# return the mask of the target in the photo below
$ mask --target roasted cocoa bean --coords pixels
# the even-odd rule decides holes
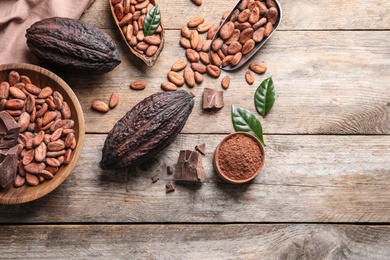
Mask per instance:
[[[177,86],[181,86],[184,85],[185,81],[183,76],[178,73],[174,71],[169,71],[171,72],[168,72],[167,76],[168,80]]]
[[[187,61],[183,59],[180,59],[173,63],[171,67],[171,71],[175,71],[177,72],[183,70],[187,65]]]
[[[146,89],[144,88],[148,85],[147,84],[145,81],[141,80],[138,80],[130,83],[130,88],[134,90],[141,90]]]

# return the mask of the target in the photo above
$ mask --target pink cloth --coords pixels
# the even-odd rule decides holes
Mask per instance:
[[[22,62],[35,64],[39,64],[39,62],[29,50],[27,46],[25,37],[26,29],[30,27],[34,22],[47,18],[57,16],[79,19],[85,10],[92,4],[94,0],[0,0],[0,64],[11,63],[20,63]]]

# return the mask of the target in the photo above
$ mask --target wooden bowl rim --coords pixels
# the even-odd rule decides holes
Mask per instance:
[[[225,181],[232,184],[241,184],[246,183],[252,180],[259,175],[260,172],[264,165],[265,161],[265,153],[264,148],[261,143],[256,137],[251,134],[244,132],[242,132],[238,131],[240,132],[235,132],[228,135],[222,139],[222,140],[217,146],[214,153],[213,161],[213,165],[215,170],[220,177]],[[218,160],[218,156],[220,147],[224,142],[230,138],[236,135],[244,135],[254,140],[259,147],[262,155],[262,162],[258,169],[257,169],[255,174],[254,174],[249,178],[242,180],[235,180],[230,178],[225,175],[224,175],[219,166]]]
[[[85,125],[83,111],[79,101],[76,95],[67,83],[54,73],[46,69],[36,65],[24,63],[12,63],[8,64],[0,64],[0,72],[7,70],[26,70],[41,74],[41,75],[50,79],[58,84],[61,89],[69,98],[71,102],[70,106],[73,106],[76,112],[76,115],[72,115],[72,118],[78,126],[78,130],[75,135],[77,141],[77,145],[73,152],[72,159],[68,165],[62,165],[60,169],[54,177],[53,179],[42,183],[35,187],[27,186],[25,185],[19,188],[14,188],[13,185],[5,189],[0,191],[0,204],[19,204],[33,201],[46,195],[58,187],[70,175],[79,159],[80,158],[84,143],[85,131]],[[23,191],[17,196],[15,196],[14,190]],[[43,86],[37,86],[41,88]]]

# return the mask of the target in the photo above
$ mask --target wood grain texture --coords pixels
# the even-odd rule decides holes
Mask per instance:
[[[275,105],[265,119],[261,119],[265,133],[270,134],[390,134],[390,92],[388,86],[390,75],[386,70],[390,65],[390,31],[377,32],[356,31],[350,32],[337,31],[327,32],[291,32],[277,31],[253,60],[267,63],[268,71],[263,75],[255,75],[255,85],[248,85],[245,81],[246,66],[233,73],[223,72],[218,80],[206,76],[202,84],[191,89],[186,86],[181,87],[195,94],[195,108],[183,131],[185,133],[230,133],[233,129],[230,118],[232,104],[246,108],[257,114],[254,106],[253,97],[256,87],[267,77],[273,78],[277,95]],[[165,47],[155,67],[149,69],[132,55],[123,43],[118,45],[123,62],[113,71],[102,76],[95,77],[90,75],[80,76],[72,74],[62,74],[63,77],[74,90],[79,98],[86,116],[86,131],[94,133],[107,133],[115,123],[119,119],[138,102],[147,96],[159,91],[161,82],[166,81],[166,75],[174,61],[184,57],[184,50],[178,44],[180,35],[179,31],[167,31]],[[221,89],[221,79],[228,74],[231,78],[230,89],[224,91],[225,107],[217,112],[205,112],[201,109],[202,92],[205,87]],[[92,111],[90,107],[94,99],[108,100],[112,92],[117,92],[120,97],[119,106],[105,115]],[[129,89],[129,83],[139,79],[145,80],[148,84],[144,91],[136,91]],[[118,34],[108,30],[118,44],[122,41]]]
[[[239,186],[225,183],[216,176],[212,164],[213,150],[225,135],[182,135],[166,150],[148,164],[137,168],[114,171],[102,171],[98,166],[105,135],[87,135],[83,152],[80,160],[74,171],[64,183],[53,192],[41,199],[24,205],[0,206],[0,223],[121,222],[321,222],[390,222],[390,181],[388,177],[390,173],[390,139],[386,136],[287,136],[282,135],[266,136],[265,163],[263,170],[251,183]],[[166,173],[166,166],[175,164],[180,149],[191,149],[205,141],[207,155],[202,159],[206,175],[206,182],[200,185],[188,184],[176,184],[176,192],[165,194],[165,183],[174,177]],[[153,176],[161,178],[156,184],[150,180]]]
[[[284,260],[307,259],[353,259],[357,260],[374,259],[386,259],[388,255],[388,249],[390,245],[390,226],[323,225],[288,225],[284,224],[256,225],[249,225],[101,225],[69,225],[55,226],[51,225],[15,226],[0,227],[0,249],[3,258],[26,258],[117,259],[232,259],[275,259]]]
[[[347,1],[343,2],[332,0],[326,2],[315,0],[310,1],[296,0],[278,0],[282,7],[283,17],[280,29],[283,30],[368,30],[373,28],[381,30],[390,29],[390,18],[388,14],[390,11],[390,3],[386,1],[375,0],[371,1]],[[166,29],[178,29],[183,25],[183,21],[186,21],[193,17],[200,15],[204,16],[206,20],[218,23],[223,13],[231,9],[237,1],[235,0],[223,0],[203,1],[202,5],[198,7],[188,2],[191,0],[160,0],[156,2],[160,6],[162,18]],[[114,23],[107,4],[104,0],[95,0],[95,2],[85,14],[82,19],[101,28],[114,28]]]

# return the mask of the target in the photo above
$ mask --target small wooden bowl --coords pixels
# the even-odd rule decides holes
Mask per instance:
[[[237,132],[230,134],[223,139],[218,145],[215,150],[214,155],[213,162],[214,168],[217,173],[220,177],[220,178],[229,183],[236,184],[241,184],[246,183],[254,179],[260,172],[264,164],[265,158],[265,154],[263,146],[257,138],[250,134],[245,132]],[[236,180],[226,176],[220,167],[219,158],[218,160],[221,145],[227,140],[238,135],[240,135],[245,136],[250,138],[256,143],[260,150],[262,156],[262,160],[261,163],[257,169],[251,176],[245,179]]]
[[[34,187],[24,185],[18,188],[14,188],[13,185],[0,191],[0,204],[17,204],[32,201],[41,197],[49,193],[59,186],[70,174],[75,166],[80,156],[84,141],[85,129],[83,112],[79,102],[76,96],[70,87],[59,77],[53,73],[41,67],[29,64],[6,64],[4,65],[0,65],[0,82],[5,81],[8,77],[9,72],[16,71],[21,75],[25,75],[29,77],[33,84],[41,88],[48,86],[62,94],[65,101],[68,103],[72,113],[72,118],[75,123],[74,128],[77,145],[72,154],[72,158],[69,164],[65,165],[62,165],[52,180],[48,180]]]

